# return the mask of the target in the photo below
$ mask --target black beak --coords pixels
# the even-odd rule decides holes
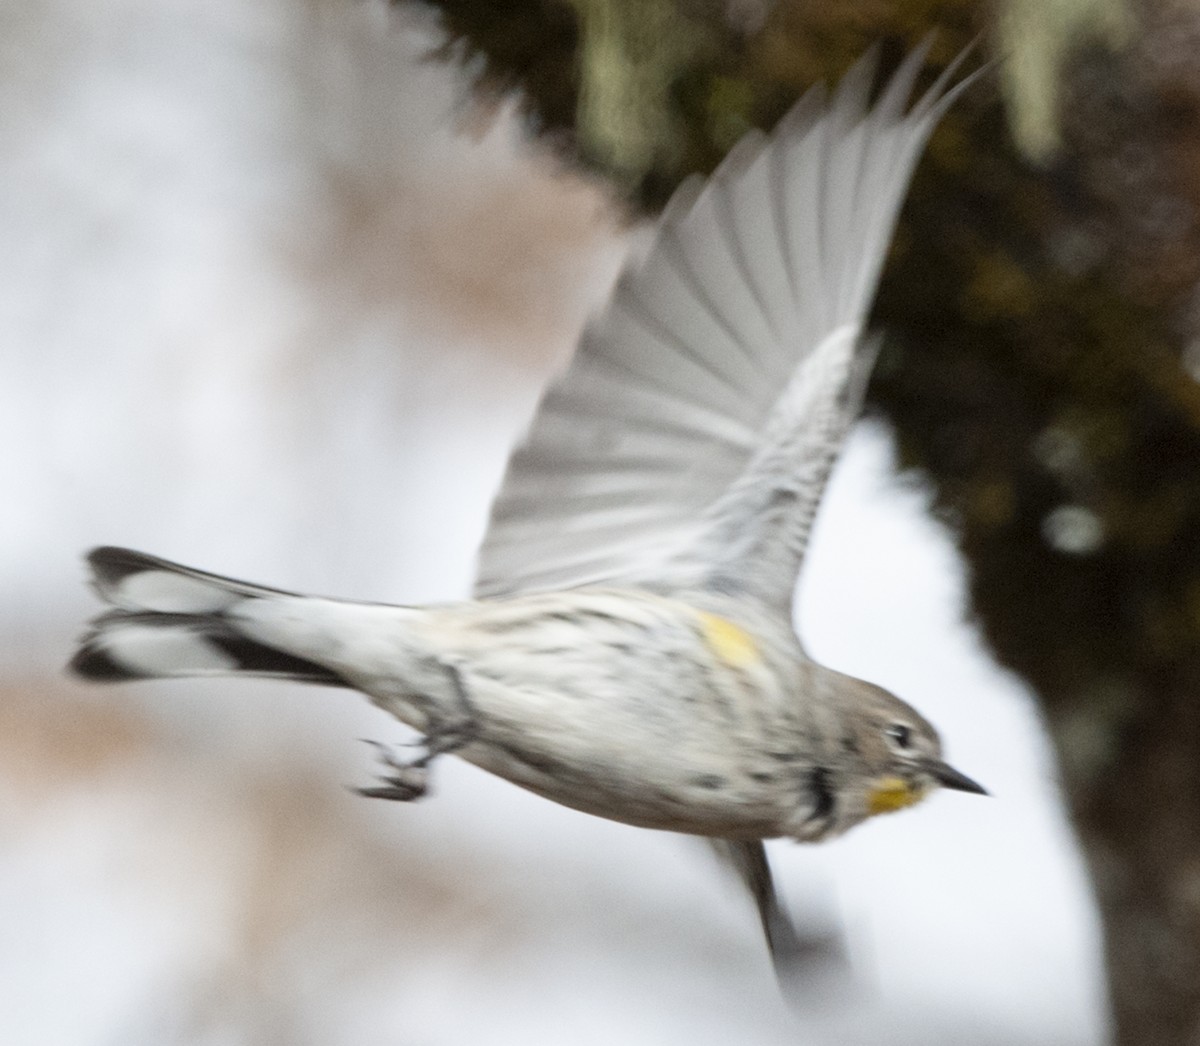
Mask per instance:
[[[983,787],[976,782],[947,764],[939,760],[931,760],[927,768],[929,773],[945,788],[975,794],[986,795],[990,794]]]

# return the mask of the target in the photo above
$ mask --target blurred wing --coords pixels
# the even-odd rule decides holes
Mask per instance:
[[[607,579],[661,577],[668,564],[687,560],[687,550],[705,546],[713,520],[704,516],[760,453],[773,409],[809,357],[821,357],[824,385],[807,402],[843,397],[860,325],[868,309],[908,180],[926,138],[955,92],[942,94],[948,71],[907,115],[904,109],[928,45],[907,57],[873,109],[866,105],[875,62],[864,58],[849,72],[830,101],[819,87],[807,93],[769,136],[754,132],[741,141],[699,194],[688,185],[671,200],[647,259],[626,268],[606,309],[586,327],[568,370],[548,389],[523,445],[512,456],[482,548],[476,594],[487,597],[522,591],[568,587]],[[811,517],[823,484],[822,474],[805,503],[791,508]],[[833,460],[823,445],[815,455],[826,474]],[[833,338],[843,347],[840,354],[820,351]]]
[[[844,971],[846,963],[844,945],[839,935],[834,933],[801,934],[782,906],[777,894],[763,843],[759,841],[734,841],[714,839],[709,841],[719,857],[736,875],[754,900],[778,980],[786,991],[805,978],[835,970]]]

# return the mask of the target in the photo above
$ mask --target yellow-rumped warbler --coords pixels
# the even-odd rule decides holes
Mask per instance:
[[[363,794],[406,801],[422,794],[432,758],[447,751],[557,802],[613,820],[714,838],[751,888],[776,958],[795,939],[773,893],[762,839],[827,840],[873,815],[911,805],[939,785],[976,793],[983,789],[943,761],[937,731],[910,706],[879,687],[818,665],[805,655],[791,624],[793,592],[813,517],[836,455],[859,407],[875,351],[859,339],[901,200],[925,139],[953,96],[944,77],[909,110],[905,106],[924,57],[924,48],[907,57],[874,106],[866,104],[874,63],[859,62],[829,101],[819,89],[807,93],[771,136],[748,135],[700,192],[681,190],[666,213],[649,255],[626,268],[605,311],[587,327],[570,366],[548,392],[494,504],[474,602],[418,608],[357,603],[293,594],[223,578],[123,549],[99,548],[89,555],[96,592],[114,608],[95,621],[71,667],[93,681],[244,673],[355,688],[425,737],[421,757],[404,761],[383,748],[383,781]]]

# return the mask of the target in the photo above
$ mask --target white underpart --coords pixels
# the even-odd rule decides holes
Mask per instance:
[[[375,604],[361,604],[309,597],[278,595],[243,600],[229,616],[242,635],[278,650],[320,663],[336,670],[349,669],[356,675],[404,676],[412,645],[410,624],[422,615],[420,611],[409,608]]]

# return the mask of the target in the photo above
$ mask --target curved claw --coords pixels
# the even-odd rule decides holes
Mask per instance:
[[[382,784],[370,788],[355,787],[351,790],[362,796],[373,798],[383,798],[398,801],[413,801],[426,794],[428,787],[428,772],[425,767],[410,766],[397,768],[396,775],[380,777]]]
[[[383,798],[398,801],[412,801],[424,795],[428,788],[430,756],[427,754],[413,761],[401,761],[387,745],[371,739],[359,739],[376,749],[380,761],[393,773],[381,775],[381,785],[367,788],[353,787],[354,793],[371,798]]]

